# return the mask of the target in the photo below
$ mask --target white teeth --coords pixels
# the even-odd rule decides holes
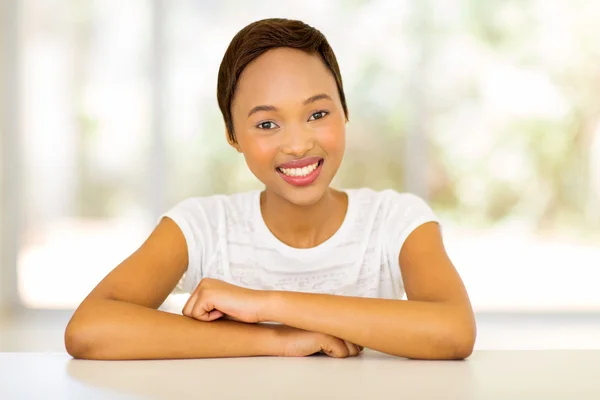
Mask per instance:
[[[302,176],[306,176],[312,172],[316,169],[319,163],[320,162],[318,162],[311,165],[303,167],[304,168],[279,168],[280,171],[286,175],[294,177]]]

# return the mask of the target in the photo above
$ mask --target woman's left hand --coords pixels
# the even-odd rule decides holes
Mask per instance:
[[[264,322],[261,316],[267,304],[268,298],[268,292],[243,288],[216,279],[208,278],[203,278],[188,300],[183,309],[183,315],[207,322],[216,320],[224,316],[241,322],[250,323]]]

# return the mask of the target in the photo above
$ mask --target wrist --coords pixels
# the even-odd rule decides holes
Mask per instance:
[[[263,292],[264,296],[263,305],[259,316],[259,322],[274,322],[279,323],[277,316],[278,312],[276,311],[280,308],[281,300],[281,292],[277,291],[268,290]]]
[[[275,323],[259,323],[265,330],[264,341],[264,348],[268,356],[283,356],[287,345],[286,338],[282,331],[282,325]]]

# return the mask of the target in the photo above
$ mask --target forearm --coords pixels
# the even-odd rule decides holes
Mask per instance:
[[[475,335],[475,325],[469,307],[458,307],[453,304],[413,301],[390,300],[288,292],[273,292],[264,319],[307,330],[322,332],[375,350],[403,357],[423,359],[454,359],[467,357],[471,353]]]
[[[65,331],[65,342],[67,350],[74,358],[117,360],[130,359],[165,359],[226,357],[275,355],[276,337],[272,328],[265,325],[248,324],[232,321],[201,322],[184,316],[160,311],[116,300],[88,299],[75,314]]]

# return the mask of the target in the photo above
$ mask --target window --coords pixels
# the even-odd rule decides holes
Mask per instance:
[[[150,228],[151,218],[146,193],[150,120],[149,88],[149,3],[145,1],[81,1],[76,3],[57,1],[25,1],[22,10],[22,115],[24,162],[23,205],[25,209],[18,269],[19,293],[26,307],[69,308],[75,306],[95,285],[107,273],[139,245]]]
[[[600,310],[600,295],[593,285],[600,277],[600,115],[596,88],[600,7],[594,3],[492,2],[431,0],[427,2],[384,0],[366,2],[274,1],[234,2],[81,0],[77,2],[27,0],[22,3],[21,83],[24,180],[22,236],[18,267],[19,293],[25,306],[44,308],[74,308],[102,277],[138,246],[155,224],[157,215],[186,197],[259,188],[240,156],[228,147],[215,97],[217,68],[232,36],[248,22],[269,16],[285,16],[301,19],[323,31],[336,52],[341,68],[350,112],[346,161],[335,182],[340,187],[365,186],[413,191],[426,196],[443,219],[448,250],[466,283],[476,310],[557,311]],[[157,3],[165,8],[155,14]]]

